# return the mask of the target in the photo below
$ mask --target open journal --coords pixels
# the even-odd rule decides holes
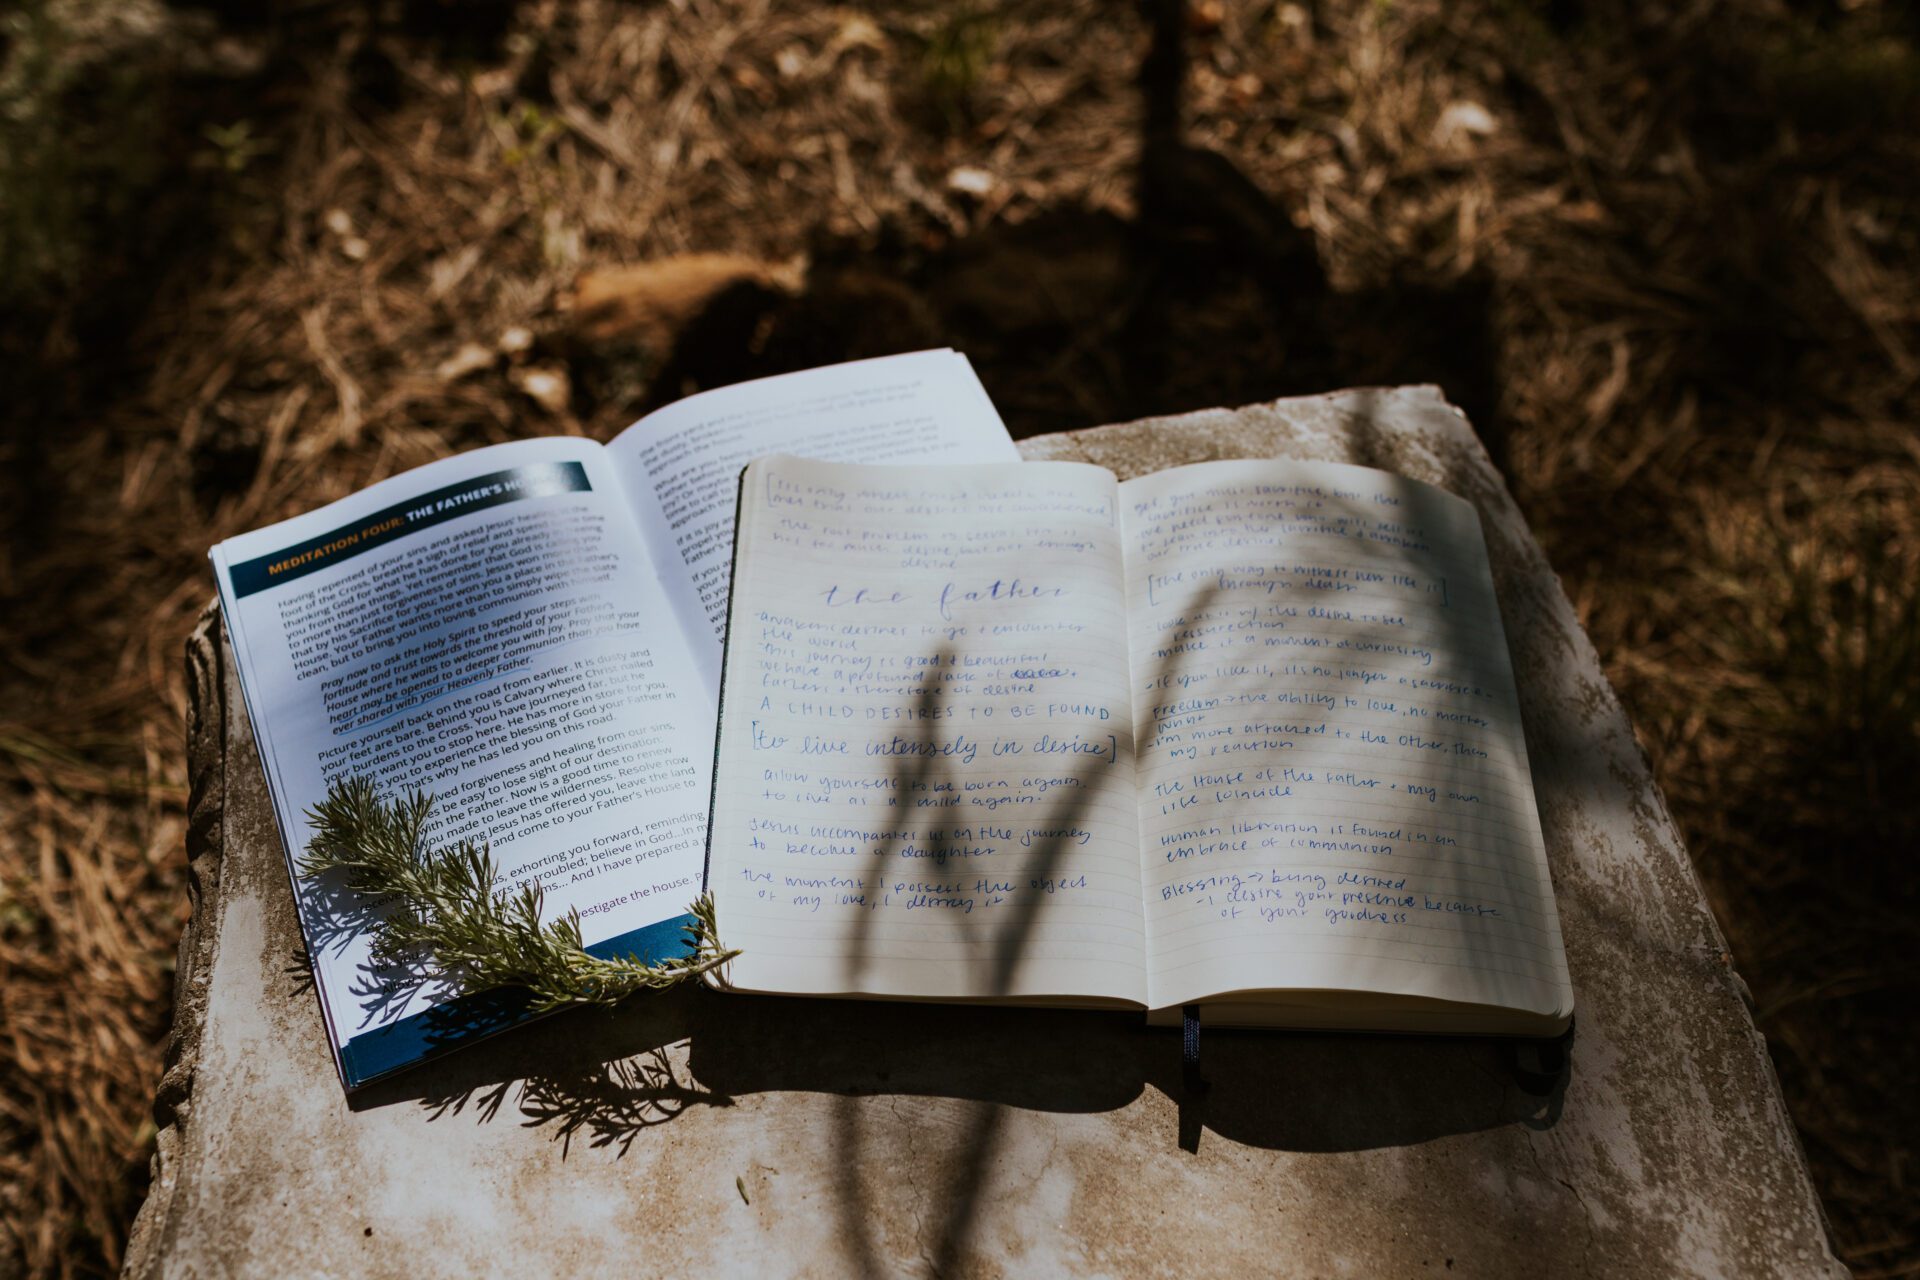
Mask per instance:
[[[481,449],[413,470],[302,517],[226,541],[211,552],[247,706],[289,859],[311,838],[305,814],[340,776],[362,774],[388,792],[421,787],[437,797],[430,834],[440,843],[467,836],[489,842],[508,890],[538,880],[551,913],[577,910],[591,951],[650,959],[684,949],[685,908],[700,891],[735,501],[741,466],[772,449],[834,459],[983,463],[1017,459],[1009,437],[963,357],[945,350],[837,366],[704,392],[650,415],[604,446],[582,438],[539,439]],[[433,984],[397,988],[369,972],[364,917],[297,876],[294,890],[331,1044],[348,1088],[519,1020],[525,1007],[509,992],[453,999]]]
[[[751,463],[742,479],[707,869],[737,988],[756,992],[1147,1008],[1163,1019],[1197,1003],[1210,1024],[1550,1036],[1566,1029],[1573,998],[1528,768],[1514,681],[1478,518],[1468,502],[1418,482],[1355,466],[1275,460],[1202,463],[1121,483],[1103,469],[1071,462],[947,467],[841,465],[776,456]]]

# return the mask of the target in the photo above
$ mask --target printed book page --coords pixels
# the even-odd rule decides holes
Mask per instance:
[[[743,990],[920,998],[1145,1001],[1146,979],[1123,590],[1113,476],[1081,463],[879,468],[779,458],[758,460],[744,475],[708,877],[728,945],[743,949],[728,978]]]
[[[1511,1008],[1554,1019],[1570,1013],[1572,997],[1530,778],[1513,676],[1478,520],[1469,503],[1425,484],[1369,469],[1310,461],[1199,463],[1121,485],[1152,995],[1155,1009],[1246,991],[1364,992]]]
[[[466,837],[489,842],[507,890],[538,878],[551,914],[578,909],[588,945],[642,936],[657,927],[679,942],[678,920],[700,890],[715,711],[654,574],[605,450],[588,440],[549,439],[486,448],[420,468],[299,518],[227,541],[213,552],[224,607],[287,850],[297,858],[311,835],[305,812],[324,798],[329,782],[351,773],[372,777],[387,794],[421,787],[436,796],[430,835],[437,844]],[[361,1043],[361,1064],[420,1056],[417,1039],[375,1038],[389,1048],[369,1058],[365,1040],[445,997],[430,983],[397,1000],[372,980],[358,903],[312,882],[295,881],[303,926],[336,1047]],[[353,1084],[353,1053],[342,1058]]]
[[[949,349],[862,360],[703,391],[655,412],[614,439],[607,449],[635,501],[636,515],[712,694],[718,691],[737,490],[741,469],[755,457],[778,453],[836,462],[960,464],[1019,461],[1017,450],[965,357]]]

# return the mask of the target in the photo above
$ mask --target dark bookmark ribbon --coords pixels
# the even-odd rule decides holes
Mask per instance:
[[[1200,1071],[1200,1005],[1189,1004],[1182,1007],[1182,1078],[1185,1091],[1191,1094],[1204,1093],[1211,1087]]]

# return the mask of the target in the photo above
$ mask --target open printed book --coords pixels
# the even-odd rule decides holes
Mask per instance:
[[[741,466],[774,449],[826,458],[964,463],[1007,462],[1019,456],[964,357],[944,350],[842,365],[704,392],[648,416],[606,445],[570,436],[488,447],[416,469],[297,519],[231,539],[212,550],[222,605],[282,837],[291,860],[311,838],[305,815],[343,775],[369,776],[384,791],[421,788],[436,796],[430,838],[488,840],[508,890],[537,881],[553,914],[578,910],[590,951],[651,959],[684,949],[685,910],[700,888],[734,509]],[[321,885],[295,880],[296,899],[335,1058],[349,1088],[520,1019],[511,993],[456,999],[430,981],[397,987],[370,972],[364,910],[335,901]]]
[[[754,461],[742,478],[708,867],[738,989],[795,994],[1141,1007],[1163,1018],[1198,1003],[1213,1023],[1548,1036],[1567,1027],[1573,998],[1535,805],[1512,670],[1477,516],[1469,503],[1419,482],[1349,465],[1270,460],[1201,463],[1125,482],[1082,463],[880,468],[777,457]]]

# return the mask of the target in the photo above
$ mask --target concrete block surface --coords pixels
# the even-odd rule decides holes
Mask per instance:
[[[1194,1100],[1181,1091],[1177,1033],[1146,1029],[1137,1015],[771,999],[690,990],[535,1022],[345,1098],[335,1075],[305,965],[281,848],[230,654],[213,610],[192,640],[190,920],[181,948],[175,1024],[157,1104],[156,1176],[128,1247],[127,1275],[1222,1275],[1842,1275],[1763,1044],[1671,817],[1561,586],[1467,423],[1431,388],[1352,391],[1065,433],[1021,442],[1026,457],[1094,461],[1126,477],[1207,458],[1282,456],[1362,463],[1403,473],[1461,494],[1480,509],[1516,670],[1541,817],[1577,996],[1571,1069],[1548,1098],[1518,1088],[1506,1045],[1434,1038],[1208,1032],[1203,1053],[1212,1091]]]

